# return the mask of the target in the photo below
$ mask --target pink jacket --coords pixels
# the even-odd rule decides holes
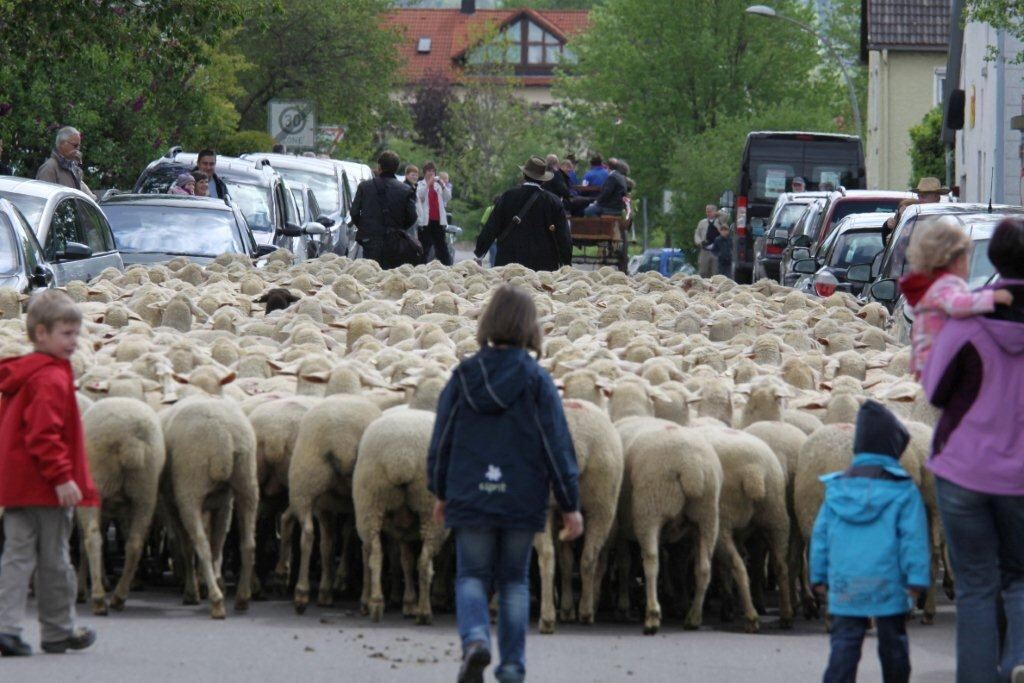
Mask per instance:
[[[930,286],[924,296],[913,308],[914,320],[911,333],[912,350],[911,363],[911,371],[919,378],[923,370],[934,339],[949,318],[964,318],[994,311],[995,304],[993,290],[970,291],[965,280],[953,274],[945,273]]]

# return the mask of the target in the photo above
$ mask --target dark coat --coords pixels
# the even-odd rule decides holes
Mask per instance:
[[[601,192],[595,201],[602,209],[612,211],[623,211],[625,207],[624,198],[628,192],[628,184],[625,176],[621,173],[617,171],[612,171],[607,178],[602,186]]]
[[[504,241],[498,243],[495,265],[499,266],[514,263],[518,263],[534,270],[556,270],[562,266],[571,263],[572,248],[568,225],[561,202],[557,196],[539,188],[535,183],[527,183],[519,187],[509,190],[501,196],[477,240],[475,251],[476,257],[481,257],[509,226],[525,205],[530,196],[537,191],[543,193],[530,208],[521,224],[512,227]]]
[[[226,199],[230,194],[226,184],[222,178],[214,172],[209,182],[215,186],[218,198],[222,200]]]
[[[572,195],[567,175],[558,168],[553,173],[552,179],[542,184],[542,188],[550,192],[560,198],[563,203],[563,207],[567,208],[570,204]]]
[[[731,235],[725,237],[719,234],[712,242],[708,249],[715,254],[717,260],[718,270],[719,274],[727,275],[731,273],[732,263],[732,255],[733,249]],[[709,227],[709,231],[713,229]]]
[[[373,240],[380,241],[384,239],[387,228],[405,230],[417,225],[417,216],[415,194],[409,186],[397,180],[394,175],[383,175],[378,178],[367,180],[360,183],[351,207],[352,222],[358,227],[358,242],[363,243]],[[378,189],[381,184],[385,185],[383,198],[387,206],[389,221],[385,221],[384,211]]]
[[[524,349],[487,347],[461,363],[455,370],[439,400],[436,420],[428,456],[428,489],[446,504],[445,520],[448,528],[473,527],[542,530],[546,520],[551,490],[563,512],[579,510],[578,465],[559,394],[549,375]]]

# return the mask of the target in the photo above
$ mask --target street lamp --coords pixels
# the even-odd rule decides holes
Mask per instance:
[[[810,26],[794,19],[777,13],[775,9],[765,5],[751,5],[744,11],[748,14],[778,19],[792,24],[814,36],[827,50],[839,66],[848,89],[856,127],[863,144],[864,134],[859,106],[855,88],[850,76],[842,59],[824,35],[816,31]]]

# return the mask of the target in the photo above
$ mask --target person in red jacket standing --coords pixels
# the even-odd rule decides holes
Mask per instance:
[[[77,344],[82,315],[70,297],[58,290],[46,290],[33,296],[26,312],[26,328],[35,352],[0,362],[0,504],[4,509],[3,521],[5,542],[0,562],[0,656],[29,656],[33,650],[20,637],[30,580],[35,570],[42,650],[53,653],[84,649],[95,641],[95,631],[75,625],[76,576],[70,561],[69,544],[75,506],[99,506],[99,499],[89,471],[70,361]]]

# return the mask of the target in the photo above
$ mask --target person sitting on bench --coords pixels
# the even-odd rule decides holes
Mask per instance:
[[[615,160],[610,173],[602,186],[601,192],[595,201],[584,209],[584,215],[592,217],[606,215],[621,215],[625,208],[624,199],[629,190],[626,173],[623,168],[625,162]]]

